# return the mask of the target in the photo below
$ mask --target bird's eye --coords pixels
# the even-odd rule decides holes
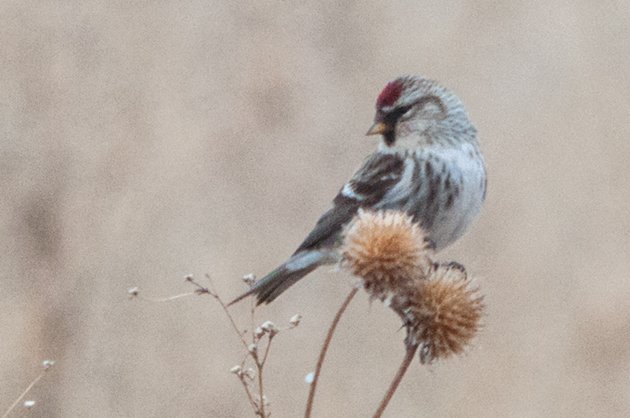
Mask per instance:
[[[399,117],[404,115],[413,107],[409,105],[410,106],[402,106],[396,110],[400,116]]]
[[[394,109],[389,113],[387,114],[385,118],[387,123],[392,126],[395,125],[398,120],[410,110],[412,106],[401,106]]]

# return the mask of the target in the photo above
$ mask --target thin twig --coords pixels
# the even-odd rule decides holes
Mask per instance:
[[[256,306],[254,302],[254,298],[250,298],[250,317],[251,325],[252,343],[256,343],[255,322],[255,312]]]
[[[272,341],[275,334],[270,332],[268,335],[268,339],[262,359],[258,356],[258,352],[254,357],[258,371],[258,380],[260,396],[260,412],[261,416],[265,418],[271,414],[266,415],[265,410],[264,393],[263,374],[263,370],[269,354]]]
[[[209,274],[206,274],[206,278],[208,279],[210,285],[210,289],[208,293],[217,300],[228,318],[233,328],[239,337],[242,343],[246,350],[249,350],[249,346],[246,341],[243,334],[240,330],[228,309],[227,306],[219,296],[215,289],[213,282]],[[205,289],[195,282],[190,278],[187,280],[200,288],[201,289]]]
[[[255,359],[258,371],[258,375],[259,397],[259,413],[262,418],[266,418],[264,396],[263,372],[263,366],[259,361],[257,356],[255,356]]]
[[[261,366],[264,366],[268,356],[270,349],[271,342],[274,336],[274,334],[269,334],[268,339],[267,345],[264,353],[263,358],[261,362]]]
[[[342,304],[335,316],[326,336],[325,340],[319,355],[312,383],[311,383],[304,418],[310,418],[312,410],[316,388],[321,370],[324,360],[326,354],[336,328],[341,317],[351,301],[358,291],[358,287],[354,287],[350,292]]]
[[[55,363],[52,361],[48,361],[48,360],[43,363],[44,365],[44,369],[27,387],[19,396],[14,402],[5,412],[2,416],[2,418],[8,417],[9,415],[24,397],[42,378],[52,366]]]
[[[248,353],[241,364],[241,368],[249,355],[253,358],[257,371],[259,395],[259,402],[255,401],[247,383],[241,375],[241,379],[248,398],[254,410],[255,414],[263,418],[269,417],[265,410],[264,397],[263,372],[264,362],[266,361],[272,337],[270,333],[262,362],[258,354],[258,347],[260,340],[257,336],[254,328],[255,320],[255,313],[256,305],[252,302],[250,310],[252,343],[248,344],[245,338],[247,331],[243,332],[239,329],[227,306],[220,297],[209,274],[205,274],[209,284],[209,289],[204,288],[193,280],[190,275],[186,280],[198,287],[198,292],[208,293],[218,301],[229,320],[233,328],[238,335],[244,347]]]
[[[188,292],[168,297],[160,298],[145,297],[145,296],[139,295],[135,296],[139,299],[142,300],[149,302],[160,303],[172,301],[177,299],[194,295],[198,294],[196,291],[194,292]]]
[[[251,393],[249,389],[249,387],[247,383],[244,379],[243,377],[239,377],[246,393],[249,401],[254,411],[257,411],[258,408],[252,394]]]
[[[418,348],[417,344],[409,343],[406,347],[406,353],[400,366],[384,397],[381,402],[377,410],[373,416],[373,418],[380,418],[397,389],[401,381],[413,359]]]

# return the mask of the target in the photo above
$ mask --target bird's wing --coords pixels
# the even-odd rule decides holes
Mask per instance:
[[[350,221],[360,208],[374,206],[381,201],[386,193],[400,181],[405,168],[405,159],[399,155],[380,153],[375,153],[367,159],[363,165],[355,174],[350,181],[343,186],[333,201],[333,207],[322,215],[311,232],[296,251],[296,253],[304,250],[320,248],[333,245],[338,238],[343,227]]]

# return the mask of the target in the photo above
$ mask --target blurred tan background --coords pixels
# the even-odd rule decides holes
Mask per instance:
[[[0,3],[0,283],[0,410],[4,410],[39,372],[42,359],[53,358],[58,364],[27,397],[38,402],[29,417],[251,417],[238,380],[227,371],[241,360],[242,350],[218,305],[205,296],[158,304],[127,300],[126,289],[138,285],[145,296],[169,296],[189,290],[183,275],[210,273],[226,300],[245,289],[239,277],[248,272],[263,275],[293,251],[337,191],[375,145],[375,139],[362,136],[372,121],[374,99],[386,81],[404,73],[420,73],[439,80],[459,93],[479,131],[489,170],[488,200],[479,220],[464,238],[441,256],[461,262],[476,276],[488,303],[485,328],[466,356],[427,367],[414,363],[388,410],[387,417],[630,417],[630,173],[630,3],[621,1],[385,2],[187,1],[4,1]],[[360,417],[372,414],[404,352],[398,318],[363,295],[354,301],[331,348],[315,406],[317,417]],[[274,417],[300,417],[308,391],[303,376],[312,370],[326,328],[351,284],[349,276],[321,269],[259,312],[258,319],[284,324],[295,312],[305,316],[299,329],[279,335],[268,365],[268,392]],[[247,303],[234,308],[235,316],[247,326]]]

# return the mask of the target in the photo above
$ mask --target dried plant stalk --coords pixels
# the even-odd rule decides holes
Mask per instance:
[[[133,299],[139,299],[150,302],[159,303],[170,302],[186,296],[197,295],[210,295],[217,301],[224,312],[246,353],[240,364],[232,367],[229,371],[238,378],[244,389],[248,401],[254,414],[261,418],[268,418],[271,414],[269,401],[265,395],[264,371],[269,355],[272,342],[275,336],[282,331],[293,329],[298,326],[301,320],[301,315],[297,314],[290,319],[287,327],[280,329],[271,321],[265,321],[259,326],[255,328],[255,311],[256,305],[252,302],[250,311],[251,327],[249,331],[240,329],[225,303],[216,290],[210,276],[206,274],[209,286],[205,287],[200,284],[190,275],[186,276],[185,281],[196,287],[194,291],[164,298],[154,298],[140,295],[140,290],[136,287],[128,289],[128,296]],[[243,277],[243,281],[250,286],[255,285],[255,277],[250,274]],[[252,364],[254,367],[249,367],[245,364]]]
[[[313,379],[311,383],[304,416],[306,418],[310,418],[317,385],[325,357],[336,328],[343,314],[351,301],[359,290],[355,287],[350,292],[342,304],[335,316],[329,328],[323,345],[319,355]]]
[[[374,415],[373,418],[380,418],[397,389],[412,361],[418,348],[418,344],[408,344],[406,348],[406,352],[402,362],[397,372]]]

